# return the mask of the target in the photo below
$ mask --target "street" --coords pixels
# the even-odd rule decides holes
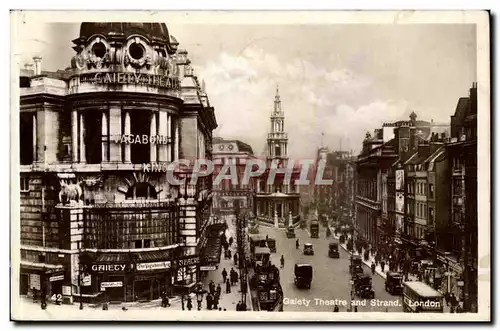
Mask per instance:
[[[333,259],[328,257],[328,246],[331,239],[326,239],[326,228],[320,226],[319,238],[311,238],[307,230],[295,229],[296,238],[287,238],[284,229],[267,228],[260,226],[259,230],[261,235],[276,239],[277,252],[271,255],[273,262],[276,266],[280,266],[280,257],[284,254],[285,266],[280,272],[280,279],[285,299],[284,311],[310,311],[314,312],[333,311],[336,299],[341,311],[345,312],[350,307],[350,294],[349,253],[339,247],[340,259]],[[363,301],[356,296],[355,300],[362,301],[357,304],[359,312],[367,311],[394,312],[402,312],[402,298],[398,296],[393,296],[385,291],[384,279],[377,275],[372,275],[372,285],[375,292],[375,301],[367,300]],[[294,263],[310,263],[313,267],[313,280],[310,289],[297,288],[294,282]],[[305,243],[313,244],[315,254],[311,256],[304,256],[302,250]],[[363,265],[365,274],[371,275],[371,269]],[[296,239],[300,239],[300,249],[295,248]],[[396,306],[389,306],[392,302]]]

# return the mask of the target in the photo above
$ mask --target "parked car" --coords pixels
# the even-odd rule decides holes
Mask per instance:
[[[314,255],[313,245],[311,243],[307,243],[305,244],[304,245],[303,254],[306,255]]]

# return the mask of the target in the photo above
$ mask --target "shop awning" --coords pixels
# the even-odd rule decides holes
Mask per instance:
[[[100,254],[96,259],[96,262],[112,263],[119,262],[126,262],[130,261],[130,257],[129,254],[119,253],[102,253],[104,254]]]
[[[209,237],[201,255],[201,261],[202,261],[204,265],[211,265],[218,264],[220,261],[221,249],[222,245],[222,241],[220,237]]]
[[[168,261],[172,260],[172,252],[168,250],[165,250],[161,251],[155,251],[143,252],[135,253],[134,256],[134,261],[137,262],[151,262]]]
[[[57,265],[53,264],[44,263],[25,261],[21,261],[21,267],[37,270],[41,271],[45,270],[47,272],[63,271],[65,266],[58,264]]]
[[[58,173],[57,176],[59,179],[72,179],[76,178],[75,174],[73,173]]]

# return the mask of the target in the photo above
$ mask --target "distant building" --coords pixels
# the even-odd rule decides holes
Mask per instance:
[[[289,159],[288,152],[288,138],[285,128],[285,117],[282,107],[278,89],[277,88],[274,103],[274,108],[270,117],[271,130],[268,134],[267,140],[266,169],[265,173],[257,179],[256,195],[255,200],[255,213],[260,221],[269,223],[277,227],[281,224],[283,226],[289,224],[290,220],[295,223],[298,219],[300,208],[300,191],[299,186],[294,182],[300,177],[300,169],[293,164],[288,164]],[[285,173],[287,166],[290,171],[290,175],[287,180]],[[273,172],[276,172],[275,178],[270,177]]]
[[[255,177],[249,178],[248,183],[243,183],[243,177],[247,161],[255,159],[254,153],[251,146],[239,140],[226,139],[215,137],[213,140],[213,159],[214,169],[213,176],[214,182],[224,164],[235,164],[237,172],[237,183],[233,184],[231,179],[224,179],[218,184],[213,185],[214,196],[213,199],[213,212],[220,215],[229,214],[233,214],[237,204],[242,208],[246,208],[253,212],[254,208],[253,203],[256,185],[256,181]],[[225,174],[230,174],[229,169]]]

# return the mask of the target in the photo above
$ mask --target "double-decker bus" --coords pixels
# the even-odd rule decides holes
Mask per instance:
[[[436,312],[443,313],[443,295],[425,283],[418,281],[408,281],[403,284],[403,308],[405,312],[422,313]]]

